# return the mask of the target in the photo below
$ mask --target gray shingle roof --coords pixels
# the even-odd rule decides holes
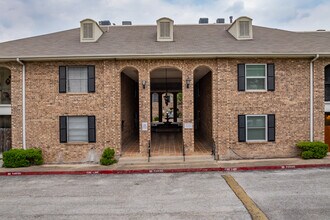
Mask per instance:
[[[0,59],[21,57],[19,58],[35,57],[52,57],[73,56],[77,57],[94,56],[122,57],[123,56],[132,57],[140,55],[149,56],[175,56],[184,55],[188,56],[201,55],[220,56],[240,54],[264,54],[268,55],[277,54],[315,54],[317,53],[330,55],[330,32],[293,32],[256,26],[253,26],[253,40],[242,41],[238,41],[226,31],[229,25],[225,24],[210,24],[206,25],[174,25],[174,42],[156,42],[156,26],[109,26],[109,32],[104,33],[96,43],[80,43],[79,28],[45,35],[35,37],[0,43]]]

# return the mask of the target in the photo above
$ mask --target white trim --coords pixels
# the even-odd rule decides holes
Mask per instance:
[[[245,120],[246,124],[245,126],[246,138],[246,142],[267,142],[268,140],[268,118],[267,114],[263,115],[245,115]],[[265,139],[255,140],[248,140],[248,127],[247,118],[250,117],[259,117],[262,116],[265,118]]]
[[[267,64],[249,63],[250,64],[245,64],[245,91],[252,92],[262,92],[267,91],[268,87],[267,89]],[[265,75],[264,77],[258,76],[260,77],[247,77],[247,66],[251,66],[249,65],[261,65],[259,66],[264,65],[265,67]],[[259,79],[263,78],[265,79],[264,82],[265,86],[264,84],[264,89],[248,89],[247,86],[247,78],[252,79]]]

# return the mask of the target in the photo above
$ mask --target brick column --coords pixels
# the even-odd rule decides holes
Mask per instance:
[[[183,142],[185,146],[185,150],[188,155],[193,153],[194,151],[194,131],[193,108],[194,104],[193,87],[193,72],[188,70],[187,72],[187,70],[183,72],[182,82],[183,104]],[[191,81],[189,88],[187,88],[186,81],[188,77],[192,80]]]
[[[159,118],[159,122],[162,122],[162,94],[164,93],[159,92],[158,95],[158,103],[159,113],[158,111]]]
[[[139,136],[139,143],[140,153],[145,156],[147,155],[148,143],[149,140],[151,140],[151,132],[150,134],[151,122],[150,117],[151,111],[150,107],[151,107],[150,85],[150,78],[147,70],[142,70],[144,71],[139,72]],[[145,79],[146,83],[145,89],[143,89],[142,82]],[[143,130],[143,124],[147,122],[147,126],[146,130]]]

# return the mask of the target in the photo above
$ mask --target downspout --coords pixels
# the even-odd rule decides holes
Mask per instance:
[[[315,61],[319,58],[319,54],[318,54],[311,60],[310,65],[310,140],[311,142],[314,141],[314,79],[313,81],[314,73],[314,61]]]
[[[25,73],[26,75],[25,64],[18,58],[17,57],[17,62],[22,65],[22,135],[23,149],[26,150],[26,119],[25,102]]]

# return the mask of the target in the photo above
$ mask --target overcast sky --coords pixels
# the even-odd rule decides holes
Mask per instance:
[[[209,17],[209,23],[214,23],[217,18],[225,18],[228,23],[230,14],[235,18],[245,15],[251,17],[254,25],[297,31],[313,31],[319,29],[323,29],[330,30],[330,0],[0,0],[0,42],[55,32],[79,27],[80,20],[87,18],[91,18],[97,21],[102,20],[108,20],[118,25],[124,20],[130,20],[135,24],[155,24],[157,19],[164,16],[172,18],[176,24],[197,24],[200,17]]]

